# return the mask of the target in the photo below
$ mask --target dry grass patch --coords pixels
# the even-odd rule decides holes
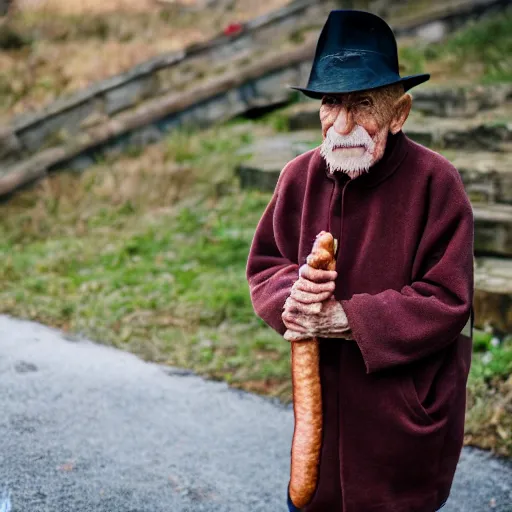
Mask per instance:
[[[235,22],[244,22],[264,13],[287,4],[290,0],[266,0],[256,3],[245,0],[235,0],[229,10],[221,6],[201,10],[197,12],[182,12],[177,5],[162,6],[148,1],[142,3],[147,9],[132,6],[138,2],[130,2],[131,7],[124,9],[124,2],[120,0],[120,7],[114,9],[117,1],[107,2],[81,2],[49,0],[49,3],[40,3],[38,8],[23,8],[15,10],[11,17],[0,26],[0,47],[3,32],[9,31],[8,44],[5,51],[0,51],[0,123],[7,122],[11,116],[24,112],[38,109],[61,96],[86,87],[97,81],[119,74],[157,55],[178,50],[197,42],[208,40],[218,34],[229,24]],[[85,12],[78,12],[83,6]]]
[[[70,14],[71,13],[77,14],[90,13],[101,13],[121,11],[124,12],[145,12],[157,8],[159,4],[156,0],[59,0],[16,0],[16,9],[24,11],[47,11]]]

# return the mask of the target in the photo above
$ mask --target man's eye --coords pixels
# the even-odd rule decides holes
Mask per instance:
[[[359,107],[360,106],[365,107],[371,107],[372,105],[372,104],[371,100],[367,99],[364,99],[358,102]]]
[[[333,97],[325,96],[323,99],[323,104],[330,105],[334,105],[338,104],[338,100],[337,99]]]

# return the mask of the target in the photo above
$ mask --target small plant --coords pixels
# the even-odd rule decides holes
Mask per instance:
[[[512,373],[512,340],[510,338],[495,346],[490,343],[484,352],[475,353],[472,366],[472,373],[474,378],[481,378],[488,382],[494,379],[507,379]]]
[[[404,46],[399,49],[399,60],[401,68],[401,72],[403,75],[414,74],[419,74],[425,72],[425,56],[424,51],[415,47],[408,46]]]
[[[289,36],[289,40],[294,44],[300,44],[304,42],[305,41],[305,37],[304,30],[302,29],[298,29],[293,31],[292,31]]]

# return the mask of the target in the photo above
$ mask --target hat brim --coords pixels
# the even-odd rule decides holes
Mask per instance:
[[[390,85],[401,83],[404,87],[404,91],[406,91],[429,80],[430,78],[430,74],[420,74],[404,77],[398,80],[394,80],[387,82],[375,84],[369,84],[371,85],[352,89],[345,89],[341,88],[337,90],[317,88],[314,89],[290,86],[291,89],[297,90],[309,97],[315,99],[322,99],[324,95],[329,95],[351,93],[366,90],[371,90]]]

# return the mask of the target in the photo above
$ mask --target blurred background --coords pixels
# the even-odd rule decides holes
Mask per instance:
[[[289,346],[254,315],[245,278],[245,265],[254,230],[286,161],[321,143],[318,103],[304,99],[286,87],[307,82],[317,38],[330,9],[358,8],[382,15],[393,28],[399,42],[401,75],[429,72],[433,79],[413,91],[413,112],[404,130],[410,137],[446,155],[459,169],[475,210],[475,312],[474,359],[469,383],[466,443],[512,457],[512,11],[509,1],[473,0],[386,1],[188,0],[0,0],[0,312],[30,319],[130,351],[147,360],[187,368],[236,387],[289,401],[291,397]]]

